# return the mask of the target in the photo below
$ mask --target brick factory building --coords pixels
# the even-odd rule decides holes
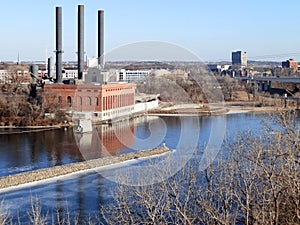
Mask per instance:
[[[101,121],[110,120],[115,118],[128,116],[134,111],[135,99],[135,85],[130,83],[116,83],[118,84],[99,85],[85,84],[87,85],[79,84],[75,85],[55,84],[45,84],[43,90],[44,101],[45,106],[49,106],[51,104],[58,104],[61,109],[64,109],[78,113],[93,113],[93,121]]]
[[[298,62],[297,62],[292,59],[288,59],[290,60],[284,61],[282,63],[282,68],[289,68],[293,70],[294,72],[298,71]]]

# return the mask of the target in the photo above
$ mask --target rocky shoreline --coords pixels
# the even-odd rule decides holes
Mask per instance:
[[[66,165],[51,167],[52,168],[41,169],[33,171],[12,175],[0,178],[0,190],[7,188],[31,183],[45,180],[78,172],[96,168],[115,164],[139,158],[143,158],[158,155],[160,155],[171,151],[169,148],[162,146],[164,147],[159,147],[154,149],[141,151],[117,156],[114,156],[97,159],[81,162]]]

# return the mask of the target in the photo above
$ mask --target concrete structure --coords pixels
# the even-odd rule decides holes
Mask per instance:
[[[98,13],[98,63],[100,67],[100,68],[104,68],[105,61],[104,56],[104,12],[103,10],[99,10]]]
[[[63,54],[62,45],[62,8],[60,7],[56,7],[56,81],[57,83],[61,83],[62,81],[62,52]]]
[[[92,115],[90,114],[86,115],[85,114],[85,118],[79,118],[77,126],[76,132],[81,133],[91,132],[93,131],[92,122]]]
[[[232,66],[236,68],[243,68],[247,67],[247,52],[237,51],[236,52],[232,52]]]
[[[97,68],[91,67],[90,69],[89,67],[87,73],[84,78],[84,82],[87,84],[94,83],[99,84],[103,84],[104,82],[104,77],[101,73],[101,71]]]
[[[155,109],[155,108],[159,107],[159,101],[158,99],[159,95],[147,95],[142,93],[138,93],[140,94],[136,95],[136,103],[134,107],[134,113],[137,113],[146,112],[149,110]]]
[[[295,72],[298,71],[298,62],[297,62],[292,59],[288,59],[290,60],[284,61],[282,63],[282,68],[287,68],[291,69]]]
[[[236,79],[253,83],[254,86],[256,90],[260,92],[265,91],[269,91],[271,88],[272,90],[272,84],[277,83],[283,83],[300,84],[300,77],[290,76],[283,76],[279,77],[275,76],[262,76],[260,77],[235,77],[235,79]]]
[[[235,79],[247,81],[254,81],[263,82],[268,81],[282,83],[289,83],[300,84],[300,77],[290,76],[280,76],[282,77],[274,76],[262,76],[260,77],[235,77]]]
[[[98,59],[96,58],[88,58],[87,61],[87,67],[90,68],[98,68]]]
[[[78,58],[78,79],[82,79],[84,68],[84,6],[82,5],[78,5],[78,41],[77,39],[78,46],[78,50],[77,54]]]
[[[55,70],[54,61],[52,57],[50,57],[48,58],[47,71],[48,77],[51,78],[55,79]]]

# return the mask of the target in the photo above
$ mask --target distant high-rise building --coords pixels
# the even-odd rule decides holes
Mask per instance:
[[[298,62],[297,62],[292,59],[288,59],[290,60],[284,61],[282,63],[282,68],[289,68],[294,70],[294,72],[298,71]]]
[[[238,67],[243,67],[241,68],[247,67],[247,52],[237,51],[236,52],[232,52],[232,65]]]

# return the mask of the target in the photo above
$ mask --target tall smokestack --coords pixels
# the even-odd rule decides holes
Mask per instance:
[[[78,79],[82,79],[82,76],[84,68],[84,5],[78,5]]]
[[[62,45],[62,8],[60,7],[56,7],[56,81],[57,83],[61,83],[62,81],[62,52],[63,54]]]
[[[47,71],[48,69],[48,76],[50,79],[55,77],[53,75],[54,73],[54,61],[52,57],[49,57],[48,60]]]
[[[98,63],[102,69],[103,67],[104,69],[104,11],[102,10],[98,10]]]

